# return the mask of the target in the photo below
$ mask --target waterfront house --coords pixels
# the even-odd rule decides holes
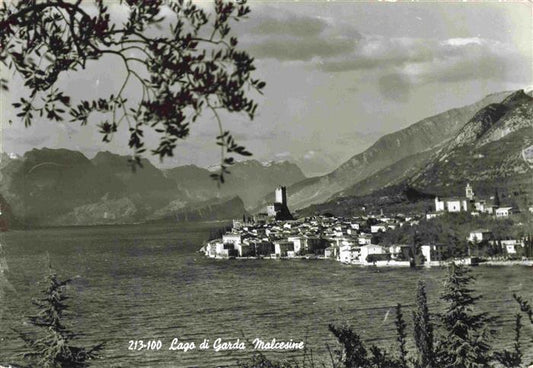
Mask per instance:
[[[285,257],[287,256],[289,251],[294,253],[294,245],[293,243],[286,240],[278,240],[273,242],[274,246],[274,252],[277,257]]]
[[[324,257],[326,258],[330,258],[337,259],[337,258],[339,254],[339,247],[336,245],[332,245],[324,250]]]
[[[306,240],[303,236],[291,236],[287,238],[288,241],[293,243],[293,248],[295,253],[298,254],[302,253],[305,250]]]
[[[212,258],[216,257],[217,249],[217,245],[222,242],[221,241],[220,239],[216,239],[216,240],[209,241],[206,245],[204,249],[205,251],[205,255]]]
[[[255,254],[257,257],[264,256],[268,256],[274,252],[274,245],[272,242],[268,241],[259,241],[253,243],[253,247],[255,248]]]
[[[446,247],[441,244],[432,244],[430,245],[422,245],[421,250],[422,254],[425,258],[424,263],[425,266],[430,266],[439,265],[442,261],[446,259],[445,250],[446,252]]]
[[[352,246],[350,245],[343,245],[339,247],[339,251],[338,260],[339,261],[343,263],[351,263],[352,261]]]
[[[240,243],[235,245],[235,249],[240,257],[247,257],[252,255],[252,246],[251,248],[250,244],[244,243]]]
[[[359,259],[362,264],[363,264],[373,263],[368,261],[368,256],[373,255],[380,254],[384,254],[386,253],[385,248],[379,245],[372,244],[368,244],[360,247],[360,255]]]
[[[407,245],[403,244],[401,245],[391,245],[388,249],[389,254],[391,255],[391,259],[394,260],[403,260],[408,259],[409,254],[412,247],[411,245]]]
[[[518,248],[519,247],[524,247],[524,242],[519,240],[513,239],[509,239],[505,240],[500,240],[499,243],[500,243],[503,250],[509,255],[513,255],[517,254]]]
[[[238,256],[238,253],[236,249],[235,250],[235,245],[231,243],[217,243],[216,253],[216,257],[219,258],[227,258],[234,257]]]
[[[316,253],[323,252],[325,248],[329,246],[328,242],[325,241],[319,237],[315,236],[307,236],[306,239],[306,249],[308,253]]]

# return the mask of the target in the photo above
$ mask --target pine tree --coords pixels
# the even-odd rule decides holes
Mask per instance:
[[[342,362],[345,368],[353,368],[370,367],[370,362],[367,356],[368,353],[359,335],[353,331],[351,327],[345,326],[337,327],[330,324],[329,329],[337,339],[342,346],[342,350],[336,350],[335,352],[339,361]],[[374,358],[376,358],[376,352],[373,352]]]
[[[513,294],[513,297],[520,307],[520,310],[526,314],[532,325],[533,323],[533,308],[527,300],[525,300],[520,296],[516,294]]]
[[[448,368],[481,368],[488,367],[491,360],[491,351],[490,340],[494,332],[487,326],[495,320],[486,313],[475,313],[474,306],[481,296],[474,296],[472,290],[467,286],[476,279],[471,274],[467,267],[451,264],[441,299],[448,304],[444,312],[441,316],[443,326],[446,334],[442,354],[442,366]]]
[[[30,351],[23,356],[30,361],[31,367],[48,368],[82,368],[89,367],[91,360],[97,357],[99,351],[103,348],[103,344],[99,344],[90,348],[80,347],[71,345],[73,341],[78,335],[69,330],[64,322],[65,313],[68,309],[66,302],[69,298],[65,294],[67,284],[71,282],[70,279],[62,281],[57,278],[56,274],[51,271],[46,279],[47,286],[43,292],[43,297],[32,301],[38,310],[37,314],[29,317],[30,324],[39,329],[39,333],[33,334],[25,332],[18,332]]]
[[[401,304],[397,304],[396,311],[396,318],[395,322],[397,335],[397,339],[399,350],[399,355],[397,364],[397,368],[407,368],[407,352],[406,343],[407,339],[406,328],[407,326],[403,316],[401,308]]]
[[[417,289],[416,301],[417,309],[413,311],[414,331],[414,336],[415,344],[418,355],[416,361],[416,366],[420,368],[429,368],[434,366],[435,357],[434,348],[434,328],[430,318],[429,309],[427,303],[427,297],[425,289],[425,283],[420,279]]]

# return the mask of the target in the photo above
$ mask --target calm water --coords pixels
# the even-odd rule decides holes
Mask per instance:
[[[212,342],[219,337],[225,340],[248,339],[306,340],[315,357],[326,359],[325,345],[335,343],[327,329],[329,323],[351,323],[367,341],[373,341],[386,347],[394,345],[394,314],[392,309],[398,302],[405,306],[404,315],[409,323],[416,284],[421,278],[426,280],[432,310],[437,311],[441,307],[437,299],[444,270],[439,268],[417,270],[356,268],[326,261],[222,260],[206,259],[196,252],[214,224],[190,225],[151,225],[47,229],[4,233],[1,239],[9,270],[6,274],[10,284],[0,296],[0,361],[15,361],[16,354],[24,350],[11,328],[21,326],[25,316],[32,312],[31,297],[38,295],[39,285],[35,284],[45,277],[49,261],[61,277],[76,277],[69,290],[72,307],[71,324],[74,330],[85,332],[82,342],[106,341],[104,357],[95,367],[175,367],[233,365],[239,359],[251,355],[251,350],[232,352],[199,351],[173,352],[167,349],[174,337],[199,344],[205,337]],[[533,268],[516,267],[480,267],[473,270],[478,279],[475,288],[485,295],[481,307],[501,317],[501,335],[504,339],[510,335],[516,306],[511,296],[514,291],[533,301]],[[161,339],[164,348],[156,352],[133,352],[128,350],[128,341],[137,339]],[[524,340],[532,341],[533,332],[530,325],[524,327]],[[273,357],[282,358],[296,355],[284,353],[268,353]],[[533,359],[533,347],[531,343],[525,347]]]

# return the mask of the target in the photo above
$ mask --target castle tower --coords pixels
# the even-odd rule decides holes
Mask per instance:
[[[287,200],[286,191],[286,187],[284,186],[278,186],[275,191],[275,203],[280,203],[286,206],[287,206]]]
[[[471,186],[470,187],[470,183],[467,183],[465,190],[466,194],[466,196],[469,200],[473,200],[475,195]]]

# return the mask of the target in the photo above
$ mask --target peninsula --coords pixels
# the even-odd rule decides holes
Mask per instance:
[[[406,215],[399,213],[385,215],[381,210],[379,214],[369,214],[351,217],[340,217],[326,214],[294,219],[287,205],[286,188],[281,186],[276,189],[275,202],[267,206],[266,212],[251,216],[243,215],[242,220],[233,220],[233,227],[219,238],[206,242],[201,250],[207,257],[226,259],[326,259],[348,264],[367,266],[440,266],[453,262],[467,264],[477,264],[485,262],[489,264],[510,263],[532,265],[533,247],[531,238],[527,236],[513,237],[515,230],[513,219],[521,214],[511,207],[495,203],[495,198],[483,199],[477,198],[471,185],[467,182],[464,196],[442,198],[435,196],[433,212]],[[455,223],[463,223],[454,230],[465,232],[463,238],[455,241],[439,242],[438,236],[431,242],[432,235],[422,233],[447,223]],[[498,228],[496,232],[489,228],[474,228],[483,224]]]

